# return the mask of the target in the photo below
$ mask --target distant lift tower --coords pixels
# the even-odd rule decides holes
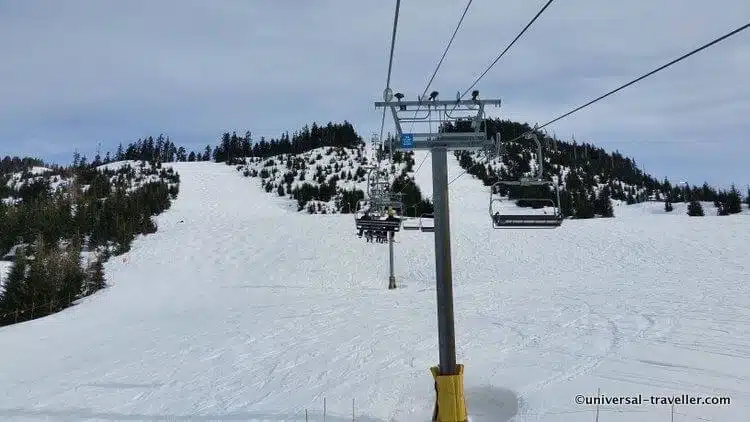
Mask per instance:
[[[376,166],[367,166],[368,173],[367,194],[368,199],[358,201],[355,213],[355,222],[360,238],[364,233],[366,238],[371,237],[374,233],[380,237],[387,235],[389,247],[389,289],[397,289],[394,271],[394,261],[393,244],[395,232],[398,232],[401,226],[403,212],[402,193],[392,193],[387,171]]]
[[[483,150],[495,155],[499,149],[499,138],[488,141],[485,124],[485,105],[501,106],[501,99],[483,100],[478,98],[479,92],[474,90],[471,100],[461,100],[460,95],[454,100],[438,100],[438,92],[434,91],[426,98],[420,98],[416,101],[402,101],[405,95],[385,89],[383,102],[375,102],[375,108],[390,108],[398,136],[396,145],[391,145],[391,150],[430,150],[432,155],[434,216],[434,228],[439,349],[439,367],[430,368],[436,381],[437,398],[433,420],[448,421],[465,421],[467,413],[463,392],[463,365],[456,364],[451,260],[447,163],[447,150]],[[437,131],[403,132],[404,124],[433,127],[433,123],[437,124]]]

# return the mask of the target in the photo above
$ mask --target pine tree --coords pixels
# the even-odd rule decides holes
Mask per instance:
[[[252,149],[252,138],[251,133],[250,131],[246,131],[245,135],[242,139],[242,152],[241,156],[244,157],[248,157],[251,155]]]
[[[590,195],[587,195],[586,192],[579,192],[575,197],[574,203],[575,213],[575,219],[586,219],[595,217],[595,212],[593,204],[591,200]]]
[[[92,160],[91,166],[96,167],[102,165],[101,157],[100,152],[97,152],[95,156],[93,162]]]
[[[57,288],[56,309],[62,309],[68,306],[82,291],[85,279],[85,274],[81,265],[81,243],[74,241],[64,250],[58,248],[57,256],[50,256],[50,259],[58,260],[57,265],[59,269],[59,283]]]
[[[28,302],[28,292],[26,283],[27,269],[26,253],[19,247],[16,251],[16,256],[4,284],[4,290],[0,295],[0,313],[14,313],[18,310],[25,308],[24,304]]]
[[[689,204],[687,214],[690,216],[704,216],[704,211],[702,205],[699,201],[695,200],[692,200]]]
[[[560,186],[559,195],[559,202],[556,197],[555,200],[556,204],[559,211],[563,217],[572,217],[574,214],[573,198],[571,194],[566,190]]]
[[[596,198],[595,209],[596,209],[595,213],[605,218],[614,217],[614,211],[611,203],[609,189],[606,185],[602,190],[600,190]]]
[[[665,211],[668,212],[672,212],[673,210],[673,206],[671,201],[669,197],[668,196],[665,200]]]
[[[84,291],[87,296],[106,287],[103,263],[103,258],[99,257],[89,265],[86,271],[86,279]]]
[[[48,304],[54,296],[55,288],[51,275],[55,274],[56,268],[50,268],[48,257],[48,247],[44,242],[40,234],[36,239],[32,248],[33,259],[29,263],[27,282],[28,293],[25,304],[27,309],[40,307],[40,309],[34,311],[32,315],[34,317],[45,315],[50,309],[39,305]]]
[[[149,216],[143,216],[141,233],[145,235],[148,234],[156,233],[157,229],[157,225],[155,221]]]
[[[728,214],[734,214],[742,212],[742,201],[739,190],[733,184],[730,190],[727,195],[725,207]]]

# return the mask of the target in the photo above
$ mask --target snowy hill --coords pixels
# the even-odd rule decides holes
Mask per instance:
[[[169,165],[157,165],[145,161],[125,160],[124,161],[112,162],[96,167],[97,170],[107,176],[111,184],[122,183],[125,187],[126,192],[132,192],[150,183],[165,182],[169,188],[177,188],[179,185],[179,174],[175,172],[173,167]],[[81,187],[85,191],[91,186],[87,184]]]
[[[433,235],[417,232],[399,232],[396,247],[397,290],[387,291],[387,247],[357,239],[351,214],[310,215],[288,208],[289,199],[270,195],[229,166],[205,162],[171,164],[181,176],[180,195],[169,210],[157,217],[159,232],[136,240],[131,251],[106,264],[107,281],[113,286],[81,300],[78,305],[47,317],[1,328],[0,384],[5,392],[0,408],[0,419],[14,421],[69,420],[199,420],[304,421],[307,408],[309,420],[322,421],[324,398],[327,422],[350,422],[353,404],[357,422],[429,421],[435,393],[429,367],[438,364]],[[750,310],[746,284],[750,273],[748,216],[689,218],[677,206],[672,216],[654,216],[643,204],[618,207],[616,219],[567,220],[560,229],[545,231],[491,231],[487,209],[488,189],[467,174],[450,185],[452,245],[458,362],[466,365],[465,386],[471,421],[594,421],[595,407],[575,404],[575,395],[664,395],[729,396],[731,405],[676,405],[674,421],[741,421],[750,413]],[[599,421],[670,421],[670,405],[602,405]],[[431,193],[429,157],[415,177],[426,195]],[[463,171],[455,159],[449,159],[449,181]]]
[[[48,183],[50,192],[54,192],[59,189],[68,187],[70,182],[58,171],[44,167],[34,166],[23,171],[6,174],[0,174],[0,180],[3,184],[4,188],[0,193],[11,194],[7,196],[0,195],[0,200],[7,204],[14,204],[20,201],[19,193],[25,188],[29,188],[36,183]]]
[[[347,205],[343,199],[343,192],[367,191],[368,166],[377,164],[374,154],[369,148],[362,146],[358,148],[328,147],[316,148],[300,154],[282,154],[265,158],[253,157],[244,159],[245,164],[234,167],[246,177],[260,178],[262,189],[276,196],[284,196],[297,201],[297,211],[306,210],[311,214],[316,213],[329,214],[343,211],[348,212]],[[413,162],[412,154],[398,154],[392,166],[386,169],[392,173],[399,174]],[[289,206],[294,209],[294,203],[290,201]]]

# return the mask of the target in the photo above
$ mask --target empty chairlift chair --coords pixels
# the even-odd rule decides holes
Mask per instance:
[[[500,181],[492,185],[490,192],[489,212],[494,229],[558,228],[562,223],[563,218],[560,208],[560,197],[558,184],[543,180],[543,161],[542,147],[535,131],[527,133],[522,137],[535,141],[537,148],[537,154],[538,172],[536,176],[531,178],[523,178],[517,181]],[[554,184],[554,200],[549,198],[519,198],[519,201],[534,202],[548,208],[548,212],[532,214],[504,213],[500,206],[503,202],[498,189],[501,185],[525,187],[547,187]],[[545,190],[545,196],[550,193]]]
[[[402,229],[405,230],[420,230],[420,227],[419,220],[415,218],[407,218],[403,220]]]
[[[420,216],[419,221],[419,227],[422,232],[435,232],[434,221],[434,215],[425,213]]]
[[[516,228],[520,229],[539,228],[557,228],[562,224],[563,218],[559,206],[559,190],[556,184],[554,189],[557,201],[546,198],[519,198],[520,201],[535,202],[542,205],[545,209],[544,213],[523,214],[503,212],[500,205],[505,202],[496,191],[501,185],[532,186],[548,186],[553,183],[547,181],[528,179],[518,181],[503,181],[495,183],[491,188],[490,197],[489,211],[492,222],[493,228],[498,229],[511,229]]]
[[[420,230],[420,223],[418,218],[416,217],[407,217],[402,220],[402,229],[405,230]],[[412,207],[409,208],[414,208],[416,214],[416,206]]]

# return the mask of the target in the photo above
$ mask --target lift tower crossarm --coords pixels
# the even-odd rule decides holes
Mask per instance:
[[[501,106],[501,99],[479,99],[477,100],[463,100],[459,101],[451,100],[437,100],[433,101],[429,100],[419,101],[392,101],[388,102],[382,101],[375,102],[375,107],[379,108],[388,106],[393,107],[406,107],[406,108],[415,106],[420,107],[433,107],[441,106],[445,107],[462,106],[476,106],[481,104],[488,105]],[[404,112],[408,110],[400,110]]]
[[[378,101],[374,103],[376,108],[386,107],[391,109],[398,137],[396,143],[392,146],[392,150],[430,150],[434,148],[443,148],[447,151],[460,150],[495,150],[499,147],[498,140],[488,140],[486,132],[481,128],[484,120],[484,110],[486,105],[501,106],[501,99],[470,99],[457,101],[453,100],[392,101]],[[402,132],[402,122],[423,122],[421,123],[455,121],[468,120],[472,121],[472,130],[464,132],[447,132],[427,133],[423,132],[409,133]],[[413,111],[425,107],[428,115],[424,118],[414,118]],[[442,118],[435,120],[429,118],[434,113],[441,114]],[[462,112],[463,116],[456,116]]]

